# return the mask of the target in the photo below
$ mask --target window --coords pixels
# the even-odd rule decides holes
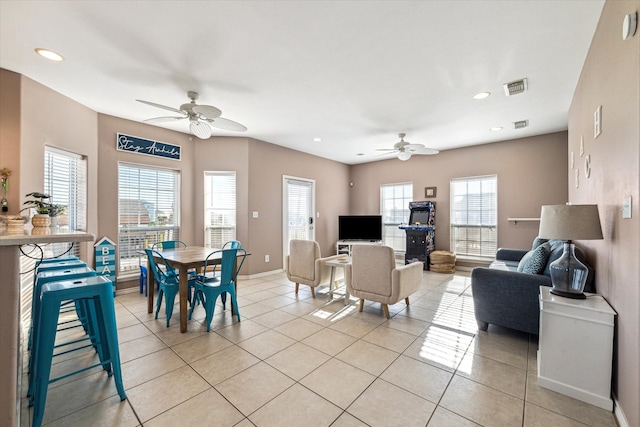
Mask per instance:
[[[451,251],[455,252],[457,256],[480,257],[494,258],[497,245],[497,175],[455,179],[450,182],[451,200]]]
[[[404,252],[406,249],[406,234],[404,230],[399,229],[400,224],[408,224],[410,212],[409,204],[413,199],[413,187],[412,183],[406,183],[402,184],[381,185],[381,205],[383,228],[383,244],[391,247],[396,251]]]
[[[204,213],[205,246],[215,248],[221,248],[225,242],[236,239],[236,176],[235,172],[205,172],[205,179],[204,186],[205,196],[205,215]]]
[[[57,217],[58,226],[62,229],[86,231],[86,196],[87,176],[86,159],[80,155],[45,146],[44,183],[43,192],[50,195],[49,203],[65,206],[65,212]],[[59,255],[67,250],[69,243],[52,245],[52,253],[45,256]],[[79,251],[76,246],[70,253],[79,257]]]
[[[179,172],[174,170],[119,163],[118,170],[119,200],[118,204],[119,216],[119,272],[138,270],[139,265],[146,265],[146,261],[139,251],[150,246],[159,241],[179,239]]]

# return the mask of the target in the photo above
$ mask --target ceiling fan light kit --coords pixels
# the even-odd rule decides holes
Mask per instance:
[[[209,105],[203,105],[195,104],[200,95],[194,91],[189,91],[187,94],[191,101],[180,106],[179,109],[143,100],[136,101],[152,106],[174,112],[180,116],[175,116],[157,117],[145,120],[146,123],[159,123],[187,119],[190,121],[189,128],[191,134],[201,139],[207,139],[211,137],[212,133],[211,127],[232,131],[243,132],[247,130],[244,125],[222,117],[222,112],[219,108]]]

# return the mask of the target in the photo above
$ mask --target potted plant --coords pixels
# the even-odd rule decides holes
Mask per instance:
[[[46,194],[38,192],[33,192],[25,195],[32,198],[22,203],[26,206],[21,211],[32,208],[36,209],[37,214],[32,217],[32,225],[35,227],[45,227],[51,225],[51,218],[61,214],[66,210],[66,206],[53,204],[48,202],[50,196]]]

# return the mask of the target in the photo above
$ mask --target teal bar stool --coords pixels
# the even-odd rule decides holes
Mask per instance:
[[[41,311],[41,291],[43,286],[47,283],[66,280],[72,280],[96,276],[96,272],[88,267],[81,267],[72,269],[58,270],[53,270],[42,272],[37,275],[32,302],[31,323],[28,333],[28,348],[30,351],[27,369],[29,374],[29,384],[27,396],[31,396],[33,391],[32,374],[31,376],[34,354],[33,346],[34,330],[35,326],[40,322],[39,318]],[[66,330],[82,326],[87,332],[87,320],[85,310],[80,306],[73,305],[72,309],[76,311],[77,317],[58,323],[59,330]],[[61,304],[61,312],[65,311],[64,307],[69,304]],[[94,338],[90,336],[83,340],[91,340]]]
[[[100,366],[107,372],[109,377],[113,376],[116,388],[121,400],[126,400],[126,395],[122,380],[112,282],[104,276],[97,276],[82,279],[52,282],[44,284],[41,291],[41,312],[39,316],[39,322],[34,329],[34,343],[33,352],[34,356],[33,373],[33,392],[29,404],[34,406],[32,426],[37,427],[41,426],[43,418],[49,384],[72,375]],[[71,300],[90,306],[88,317],[91,329],[96,331],[96,344],[99,349],[100,360],[97,364],[51,379],[50,375],[56,340],[57,326],[61,303]]]
[[[57,263],[63,261],[79,261],[80,259],[76,256],[66,256],[62,257],[52,258],[47,258],[39,260],[36,261],[36,266],[54,263]]]
[[[82,267],[87,266],[85,262],[81,260],[63,260],[63,261],[40,263],[36,266],[36,273],[53,270],[67,268],[71,268]]]
[[[31,323],[29,328],[28,345],[29,350],[31,347],[31,338],[33,326],[37,323],[34,318],[39,312],[39,306],[38,308],[40,291],[43,284],[48,282],[94,276],[96,275],[95,271],[88,267],[85,266],[69,268],[70,267],[42,271],[37,273],[34,282],[31,310]]]

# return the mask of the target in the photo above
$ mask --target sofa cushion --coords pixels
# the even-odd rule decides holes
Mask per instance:
[[[545,239],[538,237],[536,237],[533,242],[532,247],[531,249],[534,250],[539,246],[547,242],[549,242],[549,239]]]
[[[517,271],[532,274],[542,274],[545,269],[551,251],[551,247],[549,243],[545,242],[525,254],[518,266]]]

